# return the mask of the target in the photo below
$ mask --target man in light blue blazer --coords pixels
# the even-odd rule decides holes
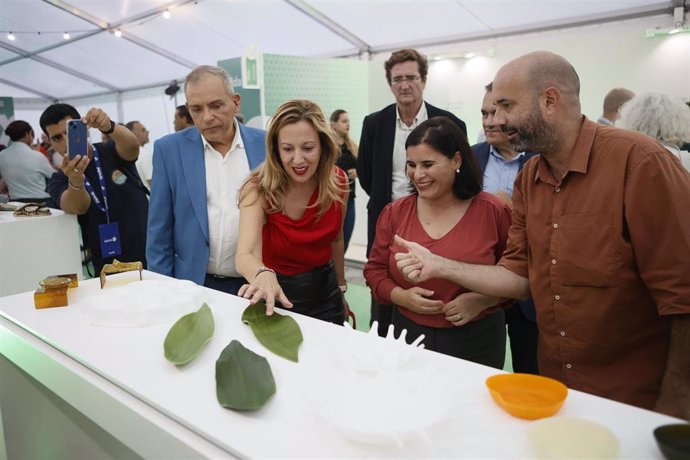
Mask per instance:
[[[265,132],[239,124],[234,118],[240,109],[240,96],[234,92],[230,75],[222,68],[211,66],[200,66],[192,71],[185,80],[185,93],[188,107],[195,126],[166,136],[156,141],[154,147],[152,184],[148,220],[147,247],[146,252],[149,270],[179,279],[187,279],[201,285],[233,294],[246,282],[235,269],[235,257],[239,227],[239,212],[237,204],[237,192],[248,175],[265,160]]]

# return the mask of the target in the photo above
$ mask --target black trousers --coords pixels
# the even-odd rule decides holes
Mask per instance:
[[[504,314],[502,310],[487,314],[484,318],[469,323],[463,326],[447,328],[437,328],[420,325],[403,316],[396,307],[393,311],[393,322],[397,336],[403,329],[407,329],[406,342],[411,343],[422,334],[426,335],[422,342],[426,349],[434,351],[499,369],[503,368],[505,359],[506,337]]]
[[[539,374],[537,356],[538,334],[538,328],[536,323],[529,320],[523,313],[519,305],[516,304],[505,310],[505,320],[510,340],[512,363],[514,372],[535,374]]]
[[[371,299],[371,306],[370,327],[376,320],[378,323],[378,335],[382,337],[386,336],[390,324],[392,324],[392,317],[394,306],[387,304],[378,304],[372,294]]]
[[[207,274],[204,281],[204,286],[216,290],[230,294],[237,295],[242,285],[247,283],[246,279],[242,277],[220,277],[215,275]]]
[[[342,326],[346,319],[342,293],[338,285],[334,268],[332,263],[316,268],[310,271],[292,275],[277,274],[278,281],[286,296],[293,304],[291,311]]]

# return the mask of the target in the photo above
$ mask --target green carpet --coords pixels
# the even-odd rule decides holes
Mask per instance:
[[[354,312],[357,322],[357,329],[365,332],[369,331],[370,311],[371,297],[369,287],[350,283],[345,296],[350,308]],[[510,351],[510,345],[508,337],[506,343],[506,355],[504,365],[504,370],[508,372],[512,372],[512,361]]]

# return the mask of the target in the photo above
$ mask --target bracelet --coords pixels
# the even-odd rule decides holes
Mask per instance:
[[[261,273],[266,272],[270,272],[276,275],[276,272],[272,269],[265,266],[261,266],[257,271],[255,275],[255,278],[259,276]]]
[[[113,133],[115,129],[116,125],[116,123],[111,120],[110,121],[110,128],[107,130],[101,130],[99,129],[100,132],[104,134],[109,135]]]
[[[71,189],[77,190],[79,191],[84,189],[84,187],[83,185],[79,187],[76,186],[71,183],[71,180],[68,179],[68,184]]]
[[[342,293],[346,293],[348,288],[348,285],[346,284],[341,284],[338,286],[341,292]]]

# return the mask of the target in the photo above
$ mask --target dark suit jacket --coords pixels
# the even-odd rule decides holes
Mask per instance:
[[[472,149],[476,156],[482,173],[484,173],[487,165],[490,153],[490,146],[486,141],[472,146]],[[518,301],[518,304],[524,316],[532,322],[536,322],[536,313],[534,304],[531,298],[524,301]],[[521,170],[526,162],[531,158],[538,154],[532,152],[528,152],[519,159],[519,170]]]
[[[392,169],[396,124],[396,104],[392,104],[379,111],[365,117],[360,140],[357,162],[357,172],[360,183],[369,196],[367,208],[368,212],[368,232],[367,257],[373,243],[377,220],[384,207],[391,202],[392,192]],[[450,112],[437,108],[425,102],[428,118],[440,116],[446,116],[454,122],[466,133],[466,124]]]

